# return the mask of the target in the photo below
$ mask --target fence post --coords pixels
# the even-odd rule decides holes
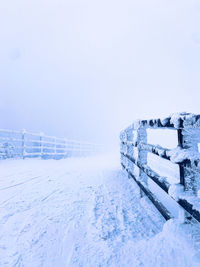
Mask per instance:
[[[26,131],[24,128],[22,131],[22,159],[26,158],[25,157],[25,152],[26,154],[25,148],[26,150],[25,143],[25,135]]]
[[[188,193],[192,195],[197,195],[198,187],[198,181],[200,177],[199,173],[193,168],[189,159],[185,159],[183,162],[179,163],[180,177],[180,184],[184,185],[184,190]],[[195,129],[189,128],[190,129],[183,128],[177,130],[178,134],[178,145],[181,149],[185,149],[189,152],[198,152],[198,143],[196,138],[197,134],[195,133],[199,133],[199,129]]]
[[[56,136],[54,139],[54,159],[56,159],[57,145]]]
[[[78,150],[79,148],[78,153],[79,158],[81,154],[81,146],[79,142],[78,147],[79,147]]]
[[[125,158],[121,153],[122,153],[126,152],[124,150],[125,145],[123,143],[125,140],[125,134],[124,131],[120,132],[120,161],[123,169],[124,169],[125,165]]]
[[[62,157],[66,158],[67,152],[67,143],[65,138],[64,140],[64,146],[63,150],[64,152],[64,156]]]
[[[147,142],[147,132],[145,127],[140,126],[137,131],[137,141],[136,141],[138,145],[138,158],[137,160],[143,165],[147,164],[147,151],[141,148],[140,143],[142,143],[146,144]],[[139,171],[139,177],[140,181],[145,182],[143,183],[147,184],[148,178],[148,177],[140,168]],[[141,189],[140,188],[141,197],[143,197],[145,195]]]
[[[41,160],[43,157],[43,138],[44,134],[42,131],[40,134],[40,154]]]
[[[126,143],[127,141],[126,147],[126,151],[127,155],[131,156],[132,158],[134,155],[134,149],[133,145],[127,143],[129,142],[133,142],[134,135],[133,133],[133,129],[131,128],[127,130],[126,131]],[[129,169],[127,170],[130,170],[133,175],[134,173],[134,163],[128,160],[127,161],[127,166],[125,166]]]

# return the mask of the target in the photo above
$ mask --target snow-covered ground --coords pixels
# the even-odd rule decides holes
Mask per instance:
[[[146,197],[140,198],[139,191],[133,180],[128,179],[125,173],[121,170],[118,157],[108,156],[100,156],[89,158],[54,160],[42,160],[36,159],[0,161],[0,266],[50,267],[79,266],[181,266],[200,266],[200,255],[198,251],[198,230],[197,226],[180,225],[175,220],[166,222]]]

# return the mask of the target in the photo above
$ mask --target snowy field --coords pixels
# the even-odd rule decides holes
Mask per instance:
[[[135,266],[200,266],[200,255],[197,248],[198,234],[197,229],[188,225],[179,225],[177,221],[171,220],[166,223],[162,217],[146,197],[140,198],[139,191],[133,180],[128,179],[125,173],[121,170],[118,157],[108,156],[75,159],[51,160],[28,159],[24,160],[10,160],[0,161],[0,266],[50,267],[79,266]]]

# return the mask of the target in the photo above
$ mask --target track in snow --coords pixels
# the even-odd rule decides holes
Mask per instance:
[[[47,267],[82,266],[145,266],[145,260],[143,256],[145,248],[149,246],[148,240],[152,239],[162,231],[164,220],[151,203],[145,198],[141,198],[137,187],[120,169],[119,160],[111,157],[93,157],[95,158],[69,159],[57,161],[53,160],[9,160],[0,162],[0,266],[21,266],[34,267],[43,266]],[[155,267],[155,255],[151,255],[154,259],[152,263]]]

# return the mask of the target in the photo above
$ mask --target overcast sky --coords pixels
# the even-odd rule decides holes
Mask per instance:
[[[25,129],[38,132],[42,131],[48,134],[101,143],[105,141],[116,142],[120,130],[129,125],[135,118],[154,118],[167,115],[173,112],[184,111],[200,113],[200,0],[81,0],[0,0],[0,128]]]

